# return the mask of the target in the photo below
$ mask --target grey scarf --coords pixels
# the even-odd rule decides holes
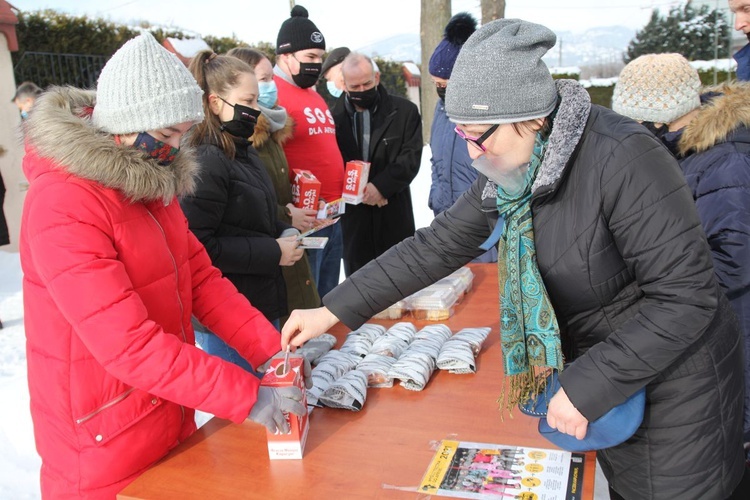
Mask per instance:
[[[270,132],[272,133],[284,128],[287,118],[287,113],[285,108],[278,106],[274,108],[269,108],[259,105],[261,112],[266,118],[270,125]]]

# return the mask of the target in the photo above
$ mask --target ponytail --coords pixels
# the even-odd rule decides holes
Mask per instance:
[[[203,91],[202,101],[205,118],[203,122],[196,125],[188,140],[190,145],[195,146],[206,144],[210,144],[220,147],[229,158],[234,158],[236,150],[232,136],[221,130],[221,122],[218,116],[211,111],[209,98],[210,94],[225,95],[237,85],[239,75],[243,73],[254,74],[253,70],[244,62],[236,58],[218,55],[210,50],[203,50],[194,56],[188,67],[193,76]]]

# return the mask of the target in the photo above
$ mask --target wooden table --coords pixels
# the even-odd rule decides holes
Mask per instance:
[[[503,377],[498,327],[499,317],[496,265],[492,264],[470,265],[475,274],[473,289],[456,308],[455,316],[444,322],[455,332],[464,327],[491,326],[492,330],[478,358],[478,372],[472,375],[458,375],[436,370],[424,391],[414,392],[398,387],[368,390],[366,402],[361,412],[324,408],[315,408],[310,417],[310,429],[303,460],[269,461],[264,428],[248,421],[239,425],[215,418],[121,492],[117,499],[229,499],[252,498],[275,499],[400,499],[417,498],[416,489],[434,454],[429,443],[451,437],[458,440],[551,448],[551,444],[538,435],[535,419],[514,411],[514,418],[502,420],[496,401]],[[593,499],[595,467],[595,453],[586,454],[583,499]],[[339,323],[332,331],[341,341],[349,330]],[[384,485],[412,488],[410,492],[385,488]],[[407,317],[405,321],[413,321],[418,328],[431,323],[414,321]],[[396,321],[372,321],[388,326]]]

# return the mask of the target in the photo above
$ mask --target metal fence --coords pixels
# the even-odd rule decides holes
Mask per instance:
[[[107,59],[104,55],[65,54],[44,52],[34,52],[28,51],[23,53],[14,66],[15,81],[19,84],[24,81],[32,81],[40,87],[45,88],[50,85],[71,85],[78,88],[94,89],[100,73]]]

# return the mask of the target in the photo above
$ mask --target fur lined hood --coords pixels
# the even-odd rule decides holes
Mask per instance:
[[[691,153],[699,153],[707,150],[719,143],[725,142],[733,131],[739,127],[750,127],[750,83],[742,82],[733,82],[706,89],[706,93],[717,93],[717,95],[701,106],[698,113],[683,130],[678,145],[679,155],[684,156]]]
[[[261,114],[258,119],[252,138],[253,146],[257,149],[262,149],[270,138],[279,145],[282,145],[293,136],[293,119],[287,114],[286,122],[283,128],[272,133],[270,131],[270,123],[267,117],[263,114]]]
[[[66,87],[55,87],[44,93],[36,102],[34,109],[26,123],[27,155],[52,160],[55,166],[77,177],[96,182],[107,188],[119,190],[131,201],[146,201],[163,200],[166,204],[175,197],[193,191],[199,167],[190,148],[182,147],[172,164],[164,167],[133,148],[120,146],[115,143],[111,135],[96,128],[91,121],[91,113],[96,103],[96,92]],[[24,162],[25,173],[31,181],[44,172],[46,162]]]

